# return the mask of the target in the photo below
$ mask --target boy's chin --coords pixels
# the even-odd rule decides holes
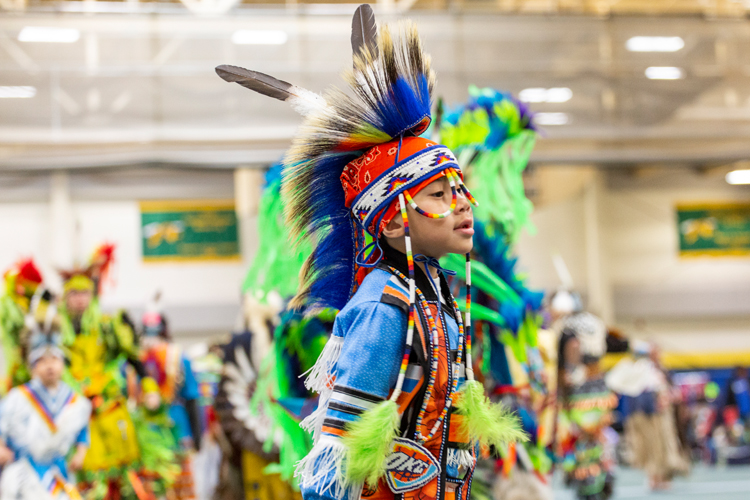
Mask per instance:
[[[468,242],[465,242],[455,245],[453,249],[448,253],[453,253],[457,254],[464,255],[471,252],[473,248],[473,240],[469,240]]]

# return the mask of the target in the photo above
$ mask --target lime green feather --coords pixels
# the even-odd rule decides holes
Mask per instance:
[[[475,198],[482,201],[475,209],[475,217],[480,220],[498,224],[502,229],[511,243],[516,243],[524,226],[533,234],[534,230],[529,219],[534,206],[526,196],[523,181],[523,172],[529,160],[536,139],[535,132],[526,130],[507,140],[498,150],[479,150],[471,163],[470,174],[467,179],[468,186]]]
[[[24,383],[30,379],[28,368],[23,360],[21,346],[21,333],[24,327],[24,313],[20,306],[9,295],[0,296],[0,339],[5,359],[5,365],[7,372],[3,375],[10,379],[5,381],[14,386]],[[2,387],[3,394],[8,388]]]
[[[284,207],[280,192],[281,178],[270,182],[264,191],[260,201],[258,220],[258,230],[259,248],[243,283],[243,292],[253,292],[262,302],[273,289],[283,297],[295,296],[299,287],[299,273],[306,259],[312,251],[309,241],[303,240],[296,242],[291,241],[289,229],[284,222]]]
[[[472,321],[485,321],[493,323],[502,328],[506,327],[506,321],[500,313],[487,307],[477,303],[472,303],[471,307]],[[465,305],[459,303],[459,307],[462,312],[465,312]]]
[[[501,343],[510,348],[514,357],[519,363],[527,363],[527,347],[528,347],[525,336],[520,334],[515,336],[510,330],[505,329],[500,332],[500,339]]]
[[[457,404],[457,410],[464,417],[461,422],[461,430],[467,434],[473,442],[477,442],[483,446],[492,446],[499,447],[510,442],[524,442],[528,440],[528,436],[522,431],[518,417],[507,410],[500,404],[491,403],[485,395],[484,389],[478,381],[469,381],[463,386],[461,396]]]
[[[385,474],[385,461],[392,448],[392,442],[398,435],[400,420],[397,404],[393,401],[388,400],[380,403],[375,407],[363,413],[360,419],[350,424],[344,437],[343,442],[346,448],[346,477],[348,483],[358,483],[364,481],[371,485],[375,485]]]

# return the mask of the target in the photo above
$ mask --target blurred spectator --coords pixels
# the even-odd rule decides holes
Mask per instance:
[[[633,466],[642,469],[648,474],[651,490],[663,490],[669,488],[671,479],[676,475],[688,473],[689,463],[683,444],[678,435],[676,420],[675,405],[680,403],[679,394],[673,391],[668,375],[660,366],[658,349],[654,345],[644,342],[631,342],[634,359],[624,359],[611,370],[607,377],[607,383],[610,388],[625,397],[628,417],[625,423],[625,436],[631,452]]]
[[[748,370],[744,367],[736,367],[728,383],[727,392],[727,397],[726,406],[736,406],[740,418],[746,422],[750,416],[750,384],[748,380]]]

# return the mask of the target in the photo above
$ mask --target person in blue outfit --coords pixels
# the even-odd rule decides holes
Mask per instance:
[[[79,500],[81,496],[69,477],[69,470],[76,471],[81,469],[89,446],[88,422],[91,411],[91,405],[88,399],[77,394],[61,380],[64,367],[64,357],[59,331],[55,328],[43,330],[37,326],[30,336],[27,360],[31,370],[32,380],[11,390],[0,407],[0,463],[6,464],[0,482],[0,499],[27,500]],[[66,459],[72,451],[71,460]]]
[[[470,309],[470,255],[473,245],[473,198],[464,184],[458,160],[447,147],[424,137],[431,122],[431,94],[436,80],[414,24],[403,22],[396,28],[377,26],[370,5],[361,5],[354,14],[352,36],[355,68],[345,74],[351,93],[333,90],[324,97],[269,76],[232,66],[219,66],[216,71],[223,79],[288,102],[307,117],[283,162],[282,194],[292,239],[309,237],[315,247],[302,272],[300,290],[290,306],[310,314],[328,308],[339,310],[331,337],[306,380],[306,387],[320,394],[318,409],[299,425],[313,433],[314,447],[298,464],[297,473],[304,499],[435,500],[468,500],[480,445],[500,445],[523,436],[515,418],[489,403],[480,382],[474,380],[471,358]],[[454,273],[442,268],[438,259],[452,253],[466,256],[465,317],[455,300],[446,277]]]
[[[736,406],[740,417],[746,425],[750,425],[750,381],[748,378],[748,370],[744,367],[736,367],[728,385],[726,406]]]

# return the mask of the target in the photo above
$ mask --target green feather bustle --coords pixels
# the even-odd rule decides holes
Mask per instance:
[[[498,447],[511,442],[524,442],[528,440],[528,436],[522,430],[518,417],[510,412],[499,403],[491,403],[485,395],[483,386],[477,381],[469,381],[462,387],[462,394],[456,405],[459,414],[463,416],[460,430],[467,434],[472,442],[477,442],[482,446],[493,446]]]
[[[393,440],[397,437],[400,423],[400,416],[396,402],[388,400],[380,403],[375,407],[363,413],[360,419],[350,424],[347,428],[347,433],[343,439],[346,450],[346,479],[349,484],[363,482],[374,485],[385,475],[385,461],[391,451]]]
[[[293,239],[290,235],[290,229],[284,222],[284,204],[280,194],[281,182],[280,178],[270,182],[266,187],[261,197],[258,216],[258,239],[261,251],[257,252],[242,286],[243,293],[251,292],[264,304],[269,291],[276,291],[284,298],[294,296],[299,290],[299,274],[307,258],[312,252],[311,242],[304,238]]]

